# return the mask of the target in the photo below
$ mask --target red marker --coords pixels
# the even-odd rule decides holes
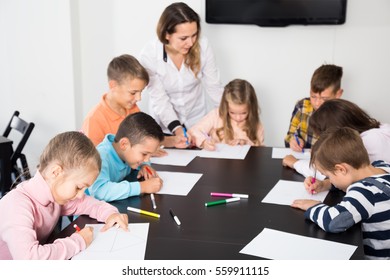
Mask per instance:
[[[78,232],[81,230],[77,224],[73,224],[75,225],[73,226],[76,230]]]
[[[150,175],[152,175],[152,173],[148,166],[145,167],[147,171],[149,174]]]

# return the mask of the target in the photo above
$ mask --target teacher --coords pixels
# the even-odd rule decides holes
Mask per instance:
[[[150,74],[150,81],[146,90],[149,94],[149,112],[160,125],[165,133],[181,137],[186,136],[184,128],[190,128],[207,113],[206,92],[210,98],[213,107],[217,107],[220,102],[224,86],[220,83],[219,72],[215,64],[213,53],[206,38],[200,38],[200,16],[186,4],[180,2],[169,5],[162,13],[157,26],[157,34],[158,38],[146,45],[140,54],[140,61]]]

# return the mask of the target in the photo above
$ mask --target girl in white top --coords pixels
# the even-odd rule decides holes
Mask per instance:
[[[264,130],[260,120],[258,103],[255,91],[252,85],[247,81],[239,79],[235,79],[226,85],[222,97],[220,106],[210,112],[189,130],[190,141],[198,147],[208,150],[216,150],[215,143],[226,143],[230,145],[241,145],[262,146],[264,141]]]
[[[382,160],[386,162],[390,162],[390,153],[388,152],[390,148],[390,125],[381,123],[375,119],[371,118],[365,111],[355,104],[349,101],[341,99],[327,100],[320,108],[313,113],[310,120],[310,126],[316,135],[320,135],[330,129],[345,127],[349,127],[358,131],[369,156],[370,162],[378,160]],[[311,190],[319,191],[328,189],[330,186],[329,180],[319,181],[324,180],[325,176],[316,174],[317,179],[319,179],[315,185],[310,184],[313,172],[308,160],[297,160],[290,157],[287,161],[292,161],[285,165],[294,168],[297,172],[306,176],[305,186]],[[286,157],[282,162],[286,163]]]
[[[157,28],[158,39],[148,44],[141,52],[140,61],[150,74],[150,82],[146,90],[150,94],[149,105],[150,113],[160,125],[165,133],[172,133],[179,137],[186,136],[183,127],[190,127],[202,118],[207,112],[206,96],[203,90],[207,92],[214,106],[218,106],[222,95],[223,87],[220,82],[218,69],[215,64],[213,52],[205,38],[200,39],[200,19],[197,13],[184,3],[173,3],[165,9],[160,18]]]

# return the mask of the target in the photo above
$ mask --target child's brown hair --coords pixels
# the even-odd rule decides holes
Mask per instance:
[[[336,164],[345,163],[356,169],[359,169],[363,167],[368,166],[370,162],[367,151],[359,134],[356,130],[347,127],[338,128],[329,130],[323,134],[321,136],[317,142],[312,146],[310,164],[334,173]]]
[[[330,64],[324,64],[315,70],[312,76],[311,81],[311,91],[314,93],[320,93],[332,86],[332,92],[335,93],[341,88],[341,80],[343,73],[342,67],[336,65]]]

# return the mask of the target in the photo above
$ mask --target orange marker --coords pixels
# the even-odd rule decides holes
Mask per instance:
[[[78,232],[81,230],[77,224],[73,224],[75,225],[73,226],[76,230]]]

